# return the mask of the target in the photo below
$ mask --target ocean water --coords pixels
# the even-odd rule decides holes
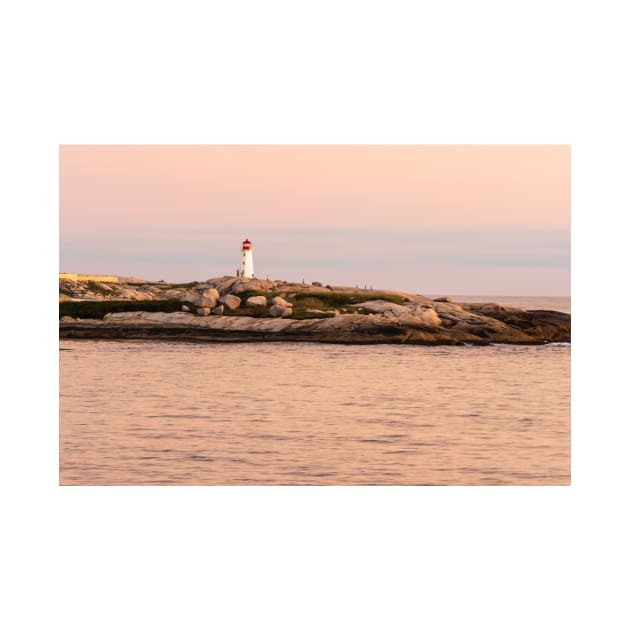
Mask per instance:
[[[214,344],[155,341],[60,340],[60,484],[69,485],[570,485],[570,345],[462,347],[432,347],[388,345],[356,346],[286,343]]]

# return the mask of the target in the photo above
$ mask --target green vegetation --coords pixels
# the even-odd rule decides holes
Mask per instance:
[[[355,307],[354,305],[365,301],[374,300],[383,300],[400,304],[408,300],[405,297],[391,294],[381,293],[353,293],[327,292],[325,293],[304,293],[295,295],[291,300],[295,307],[295,312],[298,312],[311,309],[315,310],[332,311],[337,310],[343,313],[364,313],[364,309]]]
[[[354,306],[361,302],[371,300],[384,300],[400,304],[408,300],[405,297],[386,293],[375,293],[309,292],[297,293],[288,295],[281,293],[285,298],[293,304],[293,314],[291,318],[299,320],[333,317],[336,311],[343,313],[366,313],[365,309]],[[180,311],[182,304],[177,298],[166,300],[145,300],[137,301],[123,300],[83,301],[59,302],[59,317],[68,316],[86,319],[101,319],[108,313],[141,311],[170,313]],[[265,292],[249,290],[235,294],[242,299],[241,307],[233,311],[226,307],[223,315],[232,316],[245,316],[259,318],[270,318],[269,306],[254,306],[246,304],[247,297],[263,295],[269,300],[282,292]],[[189,283],[185,285],[171,285],[183,288],[193,287],[196,283]],[[188,304],[193,314],[197,311],[195,306]]]
[[[172,284],[168,283],[167,284],[166,288],[171,289],[176,289],[181,288],[186,289],[193,288],[199,284],[201,284],[199,282],[195,281],[187,283]]]
[[[233,311],[227,308],[225,308],[223,315],[230,316],[242,316],[260,318],[270,318],[272,317],[269,312],[269,306],[257,306],[247,305],[243,303],[239,308]],[[291,319],[317,319],[330,317],[334,317],[334,310],[323,313],[312,313],[302,308],[294,307]]]
[[[407,298],[398,295],[385,293],[365,292],[343,293],[345,292],[330,292],[314,293],[310,293],[296,294],[295,300],[317,299],[333,308],[337,308],[372,300],[383,300],[400,304],[408,300]]]
[[[224,309],[223,315],[228,316],[242,316],[260,318],[270,317],[268,307],[246,305],[243,301],[237,310],[232,310],[226,307]]]
[[[170,283],[162,281],[155,281],[137,282],[129,281],[124,283],[125,286],[136,287],[142,287],[147,286],[159,288],[164,290],[174,288],[192,288],[201,283],[196,281],[185,283]]]
[[[246,291],[236,292],[232,294],[240,298],[244,304],[249,297],[258,296],[265,296],[268,300],[275,296],[280,295],[280,292],[266,292],[254,290],[244,290]]]
[[[59,317],[66,316],[93,319],[102,319],[106,313],[110,313],[140,311],[155,312],[173,312],[181,310],[181,303],[176,299],[171,299],[167,300],[118,301],[93,301],[59,302]]]
[[[255,317],[269,317],[268,307],[252,307],[244,304],[249,297],[263,295],[269,300],[274,297],[280,295],[293,304],[293,314],[292,319],[314,319],[332,317],[336,310],[342,313],[368,313],[365,309],[353,305],[370,300],[383,300],[399,304],[409,300],[403,296],[386,293],[362,292],[334,292],[330,291],[320,292],[289,293],[276,291],[272,292],[267,292],[251,290],[235,293],[242,301],[242,306],[236,311],[225,310],[225,315],[239,315]],[[324,311],[321,313],[314,313],[309,311]]]

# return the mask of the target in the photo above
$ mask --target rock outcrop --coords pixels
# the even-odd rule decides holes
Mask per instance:
[[[324,294],[332,292],[341,293],[365,294],[365,299],[369,300],[374,291],[360,289],[356,287],[323,285],[317,281],[309,285],[278,280],[264,280],[256,278],[245,278],[229,276],[208,279],[204,282],[192,282],[184,284],[170,284],[162,281],[153,283],[143,280],[121,278],[121,282],[111,284],[63,279],[59,280],[59,301],[98,301],[102,300],[119,301],[135,301],[176,299],[198,307],[197,300],[201,297],[205,297],[218,299],[221,295],[234,294],[247,291],[263,293],[272,292],[288,295],[293,292]],[[389,294],[412,299],[424,299],[430,302],[429,298],[398,292],[387,291]]]
[[[208,279],[204,284],[215,288],[221,295],[233,293],[239,293],[247,290],[264,292],[274,290],[276,284],[274,281],[251,278],[246,278],[226,276],[218,278]]]
[[[384,343],[427,345],[453,345],[470,344],[485,345],[493,343],[538,344],[549,342],[570,342],[570,315],[549,311],[526,311],[491,305],[475,305],[469,310],[456,311],[463,317],[436,325],[436,315],[415,315],[403,312],[398,320],[379,314],[341,314],[335,317],[299,320],[281,316],[266,318],[228,316],[200,317],[186,312],[162,313],[111,313],[102,320],[90,319],[60,322],[61,337],[86,338],[157,338],[208,341],[305,341],[328,343],[363,344]]]
[[[62,337],[93,338],[161,338],[206,341],[311,341],[329,343],[386,343],[432,345],[490,344],[494,343],[533,344],[570,341],[571,318],[568,314],[545,310],[527,310],[490,303],[457,303],[446,297],[433,300],[421,295],[365,290],[349,287],[325,287],[279,281],[225,277],[183,285],[157,283],[138,286],[103,285],[60,280],[60,331]],[[123,301],[134,302],[141,298],[150,300],[170,300],[168,312],[147,312],[148,306],[134,312],[121,312]],[[103,305],[91,305],[89,311],[67,304],[74,301],[89,302],[102,301]],[[241,298],[233,292],[263,292],[268,295],[249,295],[242,308]],[[81,317],[103,317],[103,319],[79,319],[73,316],[83,312],[99,313]],[[105,287],[111,292],[105,296]],[[159,305],[151,310],[160,311]]]

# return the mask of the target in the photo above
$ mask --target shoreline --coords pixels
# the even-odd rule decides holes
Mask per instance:
[[[447,328],[409,318],[394,319],[379,315],[342,315],[332,318],[308,320],[294,320],[282,318],[258,318],[234,316],[201,317],[184,313],[152,313],[140,311],[127,313],[117,313],[104,320],[89,319],[59,322],[60,339],[161,340],[211,343],[279,343],[286,342],[355,345],[390,344],[394,345],[459,346],[467,345],[486,346],[493,344],[528,345],[542,345],[555,342],[570,343],[570,316],[553,311],[535,312],[521,311],[529,317],[523,318],[529,326],[526,331],[488,317],[486,327],[482,328],[479,322],[467,329],[455,327]],[[510,315],[514,316],[514,309],[510,309]]]
[[[508,344],[521,345],[540,345],[551,342],[570,342],[571,314],[536,306],[525,308],[490,302],[461,302],[445,296],[437,298],[388,291],[314,285],[226,276],[183,285],[156,284],[137,286],[119,284],[114,287],[92,282],[60,281],[59,338],[113,339],[160,339],[215,343],[286,342],[311,342],[352,345],[401,344],[436,346]]]
[[[289,343],[315,345],[366,346],[385,345],[419,347],[439,347],[462,348],[477,347],[481,348],[490,347],[540,347],[571,346],[571,341],[510,342],[497,342],[475,343],[471,342],[453,343],[407,343],[376,341],[328,341],[316,339],[303,340],[295,339],[222,339],[186,337],[174,337],[169,335],[133,336],[106,336],[62,334],[59,338],[60,343],[66,340],[77,341],[100,341],[121,342],[128,341],[147,342],[175,342],[185,344],[224,345],[249,344],[282,344]]]

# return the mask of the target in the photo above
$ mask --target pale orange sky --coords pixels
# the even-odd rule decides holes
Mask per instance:
[[[145,225],[148,220],[155,226],[233,226],[234,214],[253,226],[278,223],[282,225],[353,226],[359,217],[371,225],[389,225],[392,220],[404,221],[413,226],[432,225],[569,225],[570,158],[568,146],[328,146],[324,145],[244,146],[64,146],[60,148],[62,220],[106,228],[118,219],[130,225]]]
[[[465,269],[471,266],[461,251],[480,239],[483,243],[470,261],[489,270],[496,266],[497,288],[505,283],[506,267],[519,267],[518,278],[527,266],[527,246],[532,246],[533,274],[547,264],[561,294],[568,294],[568,232],[570,224],[570,147],[555,145],[424,146],[406,145],[381,145],[157,146],[60,146],[60,201],[61,265],[66,271],[151,274],[184,280],[233,273],[228,243],[237,249],[241,238],[250,237],[257,247],[257,261],[265,261],[264,244],[274,248],[267,267],[272,275],[290,276],[295,264],[297,238],[308,253],[310,267],[298,266],[294,273],[306,274],[311,267],[331,270],[350,265],[368,266],[371,256],[380,265],[395,266],[399,242],[404,241],[402,266],[423,275],[422,267],[441,267],[440,278],[447,266]],[[378,233],[387,233],[381,250]],[[515,235],[520,232],[528,235],[522,243]],[[492,283],[470,288],[473,293]],[[506,251],[506,241],[515,247]],[[536,257],[541,246],[545,255]],[[335,252],[330,251],[331,234]],[[441,254],[431,260],[430,252]],[[204,246],[208,253],[205,267]],[[370,282],[362,277],[355,282]]]

